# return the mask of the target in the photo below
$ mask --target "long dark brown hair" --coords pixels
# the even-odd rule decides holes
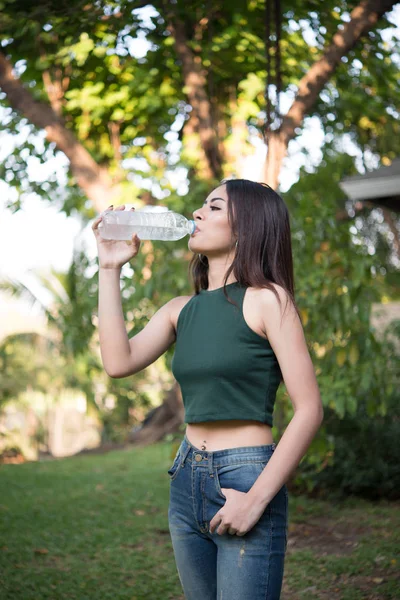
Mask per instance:
[[[225,185],[228,197],[228,220],[234,236],[238,241],[235,257],[225,276],[223,291],[229,302],[236,305],[229,297],[226,290],[226,282],[232,272],[240,285],[258,288],[267,288],[275,294],[280,305],[282,300],[272,283],[278,284],[286,291],[294,306],[301,321],[301,315],[295,300],[293,265],[289,212],[283,198],[268,185],[244,179],[222,180],[221,185]],[[208,289],[208,258],[204,254],[200,257],[196,252],[190,261],[189,269],[196,295],[203,289]]]

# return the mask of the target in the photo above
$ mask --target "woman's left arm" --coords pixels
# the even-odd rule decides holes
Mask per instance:
[[[281,308],[276,297],[270,290],[264,289],[260,290],[260,299],[266,335],[275,353],[281,369],[285,385],[294,408],[294,414],[265,468],[247,494],[247,500],[253,504],[266,507],[296,468],[310,445],[323,420],[323,407],[312,361],[307,347],[301,322],[292,302],[282,287],[273,283],[282,301]]]

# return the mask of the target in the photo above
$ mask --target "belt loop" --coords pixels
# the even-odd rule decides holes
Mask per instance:
[[[207,455],[208,461],[208,471],[210,476],[213,476],[213,452],[208,452],[208,457]]]
[[[185,449],[181,451],[181,461],[182,467],[184,466],[187,456],[190,451],[191,447],[185,443],[185,444],[183,445],[187,447]]]

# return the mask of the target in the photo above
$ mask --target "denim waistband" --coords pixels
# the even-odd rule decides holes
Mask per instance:
[[[276,447],[276,443],[265,445],[236,447],[227,449],[214,451],[202,450],[196,447],[190,442],[185,434],[179,448],[180,459],[183,465],[188,458],[193,464],[193,462],[198,466],[207,466],[210,471],[215,467],[219,467],[231,465],[237,463],[253,463],[263,461],[269,459]]]

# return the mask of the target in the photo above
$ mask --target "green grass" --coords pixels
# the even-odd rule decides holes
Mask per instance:
[[[399,503],[389,503],[384,501],[374,503],[353,497],[339,503],[332,503],[324,501],[311,500],[304,498],[292,498],[289,507],[289,537],[287,557],[285,563],[285,576],[282,596],[284,600],[300,600],[306,598],[352,600],[383,600],[400,598],[399,556],[400,540],[400,518]]]
[[[0,600],[184,600],[175,564],[168,526],[169,469],[176,451],[170,443],[160,443],[147,448],[137,448],[100,455],[89,455],[46,462],[0,466]],[[399,504],[383,502],[376,504],[354,499],[338,504],[291,496],[289,507],[290,516],[289,535],[282,600],[324,599],[363,600],[382,600],[399,598],[398,559]]]

